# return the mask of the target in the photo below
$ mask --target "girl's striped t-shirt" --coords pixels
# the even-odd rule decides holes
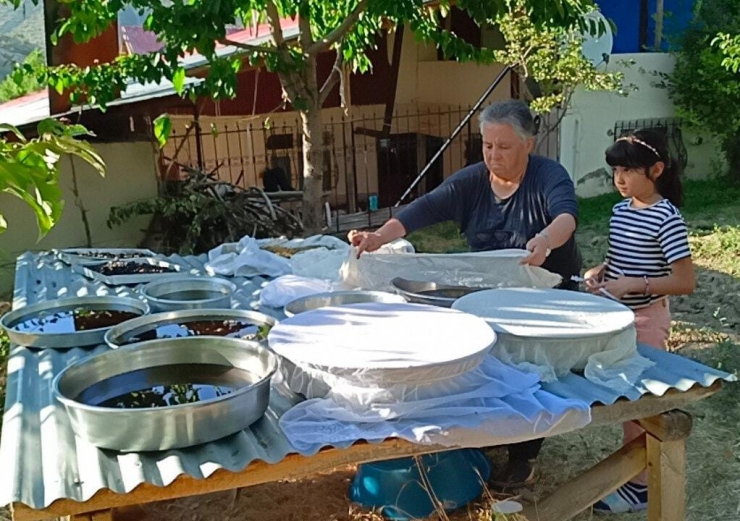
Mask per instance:
[[[610,280],[616,279],[620,276],[653,278],[671,275],[671,264],[679,260],[690,256],[687,227],[678,209],[668,200],[664,199],[648,207],[640,208],[632,206],[632,199],[626,199],[617,204],[613,208],[609,229],[609,247],[607,253],[605,279]],[[664,295],[632,293],[622,297],[621,302],[634,309],[645,307],[658,300],[663,299]]]

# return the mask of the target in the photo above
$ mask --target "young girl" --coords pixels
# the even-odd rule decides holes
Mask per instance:
[[[615,186],[625,199],[613,207],[609,228],[609,245],[605,262],[587,271],[584,276],[588,290],[594,293],[612,296],[634,310],[638,342],[660,349],[665,349],[669,333],[671,320],[667,295],[688,295],[695,289],[695,276],[690,252],[686,225],[677,208],[681,204],[682,194],[679,165],[670,158],[665,141],[653,131],[640,131],[618,139],[606,152],[606,162],[612,167]],[[647,506],[646,477],[644,473],[594,505],[594,510],[603,513],[620,513],[644,510]],[[635,422],[623,424],[625,444],[644,432]]]

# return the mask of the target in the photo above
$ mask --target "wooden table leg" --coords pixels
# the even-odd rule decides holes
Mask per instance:
[[[692,424],[691,416],[681,411],[670,411],[661,415],[640,420],[640,425],[646,429],[647,466],[648,472],[648,521],[682,521],[685,516],[685,478],[686,458],[685,441],[691,432]]]
[[[685,516],[685,473],[686,461],[685,440],[669,441],[661,441],[647,433],[648,487],[648,521],[682,521]]]

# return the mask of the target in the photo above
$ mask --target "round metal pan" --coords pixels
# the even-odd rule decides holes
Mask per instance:
[[[475,287],[456,286],[440,284],[433,282],[410,280],[399,277],[395,277],[391,282],[392,286],[398,294],[404,297],[408,302],[432,305],[443,307],[451,307],[456,300],[466,295],[489,288]]]
[[[232,320],[252,324],[257,327],[273,327],[278,321],[274,318],[259,312],[234,309],[190,309],[152,314],[125,322],[110,329],[105,336],[105,341],[110,347],[115,348],[138,341],[132,339],[145,332],[160,327],[191,322],[195,322],[215,320]]]
[[[231,338],[201,336],[160,340],[131,345],[84,359],[65,368],[53,381],[53,392],[56,399],[64,405],[75,433],[97,447],[122,451],[142,451],[163,450],[186,447],[212,441],[245,429],[262,417],[269,403],[270,380],[278,365],[276,356],[257,343]],[[231,381],[226,377],[225,384],[232,384],[233,392],[196,402],[158,407],[120,408],[99,405],[111,398],[158,385],[165,381],[175,381],[183,364],[198,366],[221,366],[227,376],[238,370],[239,378]]]
[[[37,348],[68,348],[89,346],[103,343],[105,335],[111,327],[98,328],[89,330],[69,332],[28,332],[20,331],[15,327],[28,320],[45,317],[57,313],[83,308],[96,311],[125,311],[144,316],[149,313],[149,307],[147,303],[138,299],[114,296],[88,296],[59,299],[29,305],[6,314],[0,320],[0,326],[6,331],[11,342],[23,346]]]
[[[223,279],[211,277],[191,277],[174,280],[161,280],[151,282],[142,288],[142,293],[151,307],[152,312],[177,311],[183,309],[229,309],[231,305],[231,298],[237,287],[233,283]]]
[[[315,294],[297,299],[287,304],[284,308],[284,312],[287,317],[291,317],[299,313],[323,307],[373,302],[384,303],[403,303],[407,301],[400,295],[378,291],[340,291]]]

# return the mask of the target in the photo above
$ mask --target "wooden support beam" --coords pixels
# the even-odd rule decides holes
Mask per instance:
[[[597,501],[642,472],[645,468],[646,462],[646,454],[645,435],[624,446],[577,477],[562,486],[546,498],[526,507],[521,514],[529,521],[564,521],[587,509]]]
[[[672,388],[662,396],[649,395],[643,397],[636,401],[620,400],[611,405],[599,405],[592,407],[592,421],[589,425],[600,425],[611,424],[647,418],[675,409],[680,409],[690,404],[708,397],[720,391],[722,387],[722,382],[718,380],[708,387],[696,386],[684,392]]]
[[[113,521],[113,511],[109,509],[110,510],[105,510],[82,514],[75,515],[71,516],[71,521]]]
[[[647,442],[648,488],[648,521],[682,521],[685,517],[685,475],[686,461],[685,440],[667,441],[662,441],[650,434],[646,434]]]
[[[689,414],[679,410],[673,410],[659,415],[638,420],[640,426],[657,439],[664,442],[677,441],[686,439],[690,435],[693,424],[693,419]]]

